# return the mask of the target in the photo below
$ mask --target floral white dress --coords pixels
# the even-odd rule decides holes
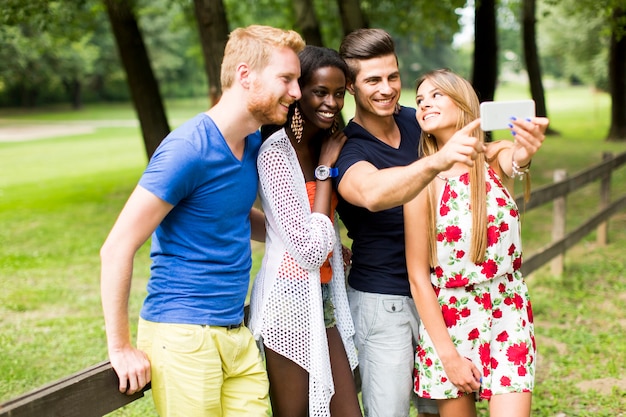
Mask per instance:
[[[531,392],[534,385],[536,354],[532,311],[527,288],[520,271],[522,256],[519,213],[515,202],[492,169],[487,166],[487,190],[488,240],[485,261],[478,264],[469,259],[472,221],[469,194],[469,173],[447,180],[439,201],[436,223],[438,266],[431,271],[431,279],[450,336],[460,354],[473,362],[482,373],[480,399],[490,399],[492,395],[516,392]],[[463,395],[448,379],[425,327],[421,324],[415,364],[415,391],[420,397],[438,399],[456,398]]]

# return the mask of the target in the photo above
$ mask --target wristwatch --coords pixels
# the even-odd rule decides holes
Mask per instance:
[[[334,178],[338,176],[338,168],[335,168],[329,167],[325,165],[320,165],[315,169],[314,174],[316,179],[319,180],[323,181],[328,179],[329,178]]]

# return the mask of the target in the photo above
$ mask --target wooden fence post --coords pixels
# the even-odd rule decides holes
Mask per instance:
[[[566,195],[554,199],[553,212],[553,217],[552,240],[554,242],[558,241],[564,238],[566,230]],[[551,262],[551,271],[553,275],[562,275],[564,267],[564,252],[555,257]],[[564,170],[555,170],[553,177],[555,183],[563,181],[567,178],[567,172]]]
[[[611,171],[608,171],[600,180],[600,197],[599,212],[609,206],[610,202],[611,175]],[[605,221],[598,226],[597,231],[597,244],[600,246],[606,246],[608,242],[608,221]],[[613,158],[613,154],[609,152],[604,152],[602,156],[603,161],[609,160]]]

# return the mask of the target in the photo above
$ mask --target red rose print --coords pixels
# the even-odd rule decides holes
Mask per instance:
[[[438,278],[441,278],[443,275],[443,270],[440,266],[436,266],[438,267],[435,267],[435,273]]]
[[[499,228],[500,232],[504,232],[509,230],[509,227],[507,223],[506,222],[502,222]]]
[[[504,386],[509,386],[511,385],[511,381],[509,377],[503,376],[500,381],[501,385]]]
[[[463,257],[465,254],[466,253],[462,250],[458,250],[457,252],[456,250],[456,258],[459,259],[463,258]]]
[[[466,286],[466,285],[469,281],[469,279],[465,277],[461,274],[457,274],[453,277],[448,279],[448,280],[445,285],[446,288],[457,288]]]
[[[496,341],[501,342],[506,342],[508,339],[508,334],[506,331],[502,331],[496,338]]]
[[[524,302],[522,298],[519,294],[514,294],[513,299],[516,309],[520,310],[523,308],[524,304]]]
[[[491,356],[490,351],[490,344],[488,343],[484,343],[479,346],[479,355],[481,362],[481,364],[485,364],[483,365],[489,364]]]
[[[516,247],[514,243],[512,243],[508,250],[508,254],[509,256],[513,255],[513,254],[515,251]]]
[[[440,208],[439,212],[442,217],[447,215],[450,211],[450,210],[449,206],[445,205],[442,205]]]
[[[428,368],[430,368],[432,365],[432,360],[429,358],[428,358],[425,363],[424,365]]]
[[[462,233],[461,229],[457,226],[447,226],[446,229],[445,234],[445,238],[447,242],[455,242],[459,241],[462,235]]]
[[[471,312],[472,311],[468,308],[463,308],[461,311],[461,317],[466,318],[470,316]]]
[[[451,296],[449,299],[449,303],[452,304],[456,304],[457,302],[457,298],[455,296]]]
[[[527,310],[528,320],[530,323],[534,323],[534,321],[532,309],[531,303],[532,302],[528,301],[527,306]]]
[[[459,319],[459,313],[457,309],[455,308],[450,308],[446,305],[442,305],[442,312],[446,325],[448,328],[452,327],[456,324]]]
[[[481,303],[484,309],[490,309],[492,306],[491,298],[490,293],[484,293],[482,297]]]
[[[450,200],[450,189],[447,183],[442,194],[441,202],[446,203]]]
[[[518,375],[522,377],[526,375],[527,371],[526,367],[522,366],[519,366],[518,369]]]
[[[495,309],[492,314],[494,318],[498,319],[501,318],[502,318],[502,311],[499,309]]]
[[[488,215],[488,223],[490,224],[494,222],[495,220],[495,216],[493,215]]]
[[[486,183],[486,193],[490,193],[489,192],[491,189],[491,183],[487,182]]]
[[[511,209],[510,212],[510,216],[516,218],[518,215],[518,211],[515,209]]]
[[[492,391],[489,389],[483,389],[481,393],[481,398],[483,398],[490,399],[492,396]]]
[[[474,340],[478,338],[479,336],[479,332],[477,328],[475,328],[471,330],[468,335],[468,340]]]
[[[438,233],[437,236],[437,241],[441,242],[444,241],[444,233]]]
[[[488,278],[493,278],[496,274],[498,270],[498,266],[496,262],[494,260],[490,259],[488,260],[482,264],[482,268],[481,272]]]
[[[470,184],[469,183],[469,175],[470,174],[466,173],[460,176],[460,182],[461,182],[466,185]]]
[[[490,362],[492,370],[493,369],[497,369],[499,364],[497,360],[495,358],[491,358],[491,362]]]
[[[487,230],[487,245],[488,247],[492,246],[497,243],[498,240],[500,235],[500,232],[497,226],[489,226]]]
[[[447,381],[447,378],[444,376],[441,377],[441,382],[444,383]]]
[[[513,263],[513,267],[514,271],[516,271],[520,269],[522,265],[522,257],[518,257],[514,259]]]
[[[520,343],[518,344],[514,344],[510,346],[507,350],[507,357],[509,361],[516,365],[526,364],[527,358],[529,352],[528,347],[525,343]]]
[[[502,283],[500,283],[498,287],[499,294],[503,294],[506,290],[506,288],[504,284]]]
[[[497,205],[500,207],[502,207],[506,206],[506,200],[503,198],[496,198]]]

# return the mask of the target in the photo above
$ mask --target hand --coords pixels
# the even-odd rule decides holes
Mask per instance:
[[[341,131],[337,131],[329,136],[323,139],[319,159],[319,163],[323,165],[332,166],[334,165],[338,157],[341,150],[347,139],[346,135]]]
[[[345,271],[348,266],[350,266],[352,261],[351,260],[352,254],[351,249],[347,247],[344,245],[342,245],[342,254],[344,269]]]
[[[441,149],[433,155],[436,159],[438,171],[444,171],[450,168],[456,163],[462,163],[468,166],[472,167],[478,154],[485,151],[485,147],[480,139],[472,135],[475,130],[480,126],[480,119],[476,119],[469,123],[461,129],[457,131]]]
[[[544,117],[535,117],[529,121],[527,120],[517,120],[511,121],[512,126],[511,132],[514,136],[514,144],[513,157],[516,163],[520,166],[524,166],[528,164],[534,155],[539,149],[545,139],[545,132],[550,121]]]
[[[481,375],[477,367],[468,359],[457,354],[455,357],[443,363],[445,371],[449,379],[456,387],[459,391],[467,393],[479,390],[480,386]]]
[[[119,378],[119,392],[131,395],[141,390],[151,379],[151,372],[150,363],[147,356],[143,351],[131,347],[123,349],[109,352],[109,358],[112,366]]]

